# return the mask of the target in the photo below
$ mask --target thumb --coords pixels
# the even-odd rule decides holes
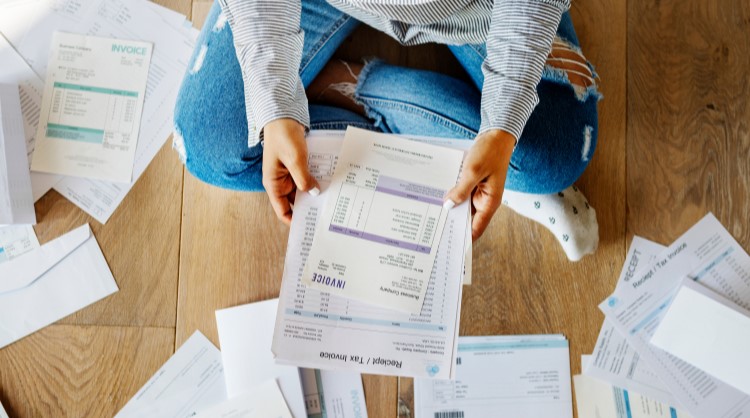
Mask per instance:
[[[457,184],[452,189],[448,191],[445,197],[444,207],[449,209],[464,202],[471,197],[472,192],[480,180],[474,170],[466,169],[462,172]]]
[[[294,163],[296,164],[291,164],[287,167],[296,185],[299,190],[307,192],[316,197],[320,192],[320,188],[318,183],[314,176],[310,173],[306,163]]]

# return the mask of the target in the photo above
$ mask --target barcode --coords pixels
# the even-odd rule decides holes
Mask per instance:
[[[434,414],[434,418],[464,418],[464,412],[462,411],[447,411],[445,412],[437,412]]]

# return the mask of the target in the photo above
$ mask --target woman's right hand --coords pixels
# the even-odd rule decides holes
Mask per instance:
[[[320,192],[318,183],[308,170],[307,159],[308,154],[306,143],[304,126],[292,119],[277,119],[266,124],[264,128],[264,143],[262,169],[263,183],[275,213],[279,219],[287,225],[291,223],[294,198],[297,189],[308,192],[315,196]]]

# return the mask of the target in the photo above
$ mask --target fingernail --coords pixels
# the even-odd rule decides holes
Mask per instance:
[[[320,191],[318,187],[314,187],[314,188],[308,191],[308,192],[311,196],[316,197],[320,194]]]
[[[444,202],[443,206],[446,210],[450,210],[455,206],[455,202],[453,202],[453,201],[449,199]]]

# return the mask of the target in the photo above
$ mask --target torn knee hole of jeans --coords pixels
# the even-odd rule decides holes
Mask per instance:
[[[585,100],[591,92],[596,90],[596,82],[597,76],[592,67],[587,60],[578,47],[558,37],[554,41],[549,55],[546,62],[544,75],[549,79],[571,85],[574,89],[577,95],[580,100]]]

